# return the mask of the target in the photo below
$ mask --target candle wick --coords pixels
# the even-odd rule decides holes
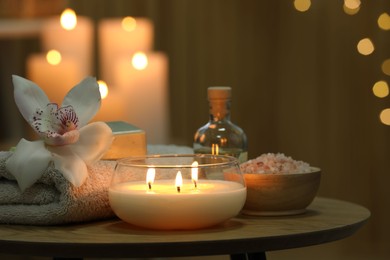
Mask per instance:
[[[180,193],[180,186],[177,186],[177,192]]]
[[[152,187],[151,186],[151,182],[148,182],[148,187],[150,191]]]
[[[196,189],[197,187],[197,182],[198,181],[194,180],[194,185]]]

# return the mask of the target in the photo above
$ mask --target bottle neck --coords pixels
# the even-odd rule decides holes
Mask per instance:
[[[222,100],[209,100],[209,107],[210,121],[224,121],[222,120],[229,121],[230,119],[230,103],[231,103],[229,99],[224,99]]]

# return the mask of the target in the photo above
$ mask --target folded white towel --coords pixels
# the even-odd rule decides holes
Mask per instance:
[[[105,219],[110,218],[115,216],[109,205],[108,191],[110,183],[114,170],[116,162],[103,160],[96,163],[91,167],[88,167],[89,175],[86,181],[79,188],[75,187],[68,181],[64,178],[62,173],[50,166],[38,181],[32,186],[28,188],[22,193],[14,177],[5,169],[5,162],[12,152],[0,152],[0,223],[5,224],[46,225],[55,225],[81,222]],[[187,153],[193,153],[192,148],[184,146],[168,145],[148,145],[148,154]]]
[[[96,220],[109,218],[114,216],[109,204],[108,193],[109,186],[115,165],[115,161],[100,161],[88,168],[89,172],[89,176],[83,185],[79,187],[75,187],[64,178],[61,172],[50,167],[46,170],[42,177],[32,186],[22,193],[19,188],[17,183],[14,178],[5,168],[5,162],[12,152],[0,152],[0,223],[9,224],[48,225],[53,225],[80,222]]]

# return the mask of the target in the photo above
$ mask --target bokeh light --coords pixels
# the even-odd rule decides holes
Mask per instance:
[[[148,65],[148,59],[145,53],[141,52],[136,52],[133,56],[132,60],[132,64],[135,69],[140,70],[144,70]]]
[[[365,39],[360,40],[357,45],[357,49],[360,54],[365,55],[369,55],[373,53],[375,48],[374,47],[373,43],[372,43],[371,39],[367,38],[363,38]]]
[[[360,9],[361,1],[359,0],[344,0],[343,9],[345,13],[349,15],[353,15],[358,13]]]
[[[122,19],[122,27],[125,31],[130,32],[134,30],[135,30],[136,26],[136,19],[132,17],[129,16]]]
[[[377,22],[379,27],[380,28],[384,30],[390,30],[390,16],[386,13],[384,13],[380,15]]]
[[[311,0],[294,0],[294,7],[297,11],[304,12],[308,11],[311,5]]]
[[[390,125],[390,108],[388,108],[383,110],[382,110],[379,116],[381,122],[386,125]]]
[[[66,8],[62,13],[60,18],[60,22],[62,27],[67,30],[72,30],[76,27],[77,23],[77,17],[75,11],[69,8]]]
[[[389,87],[386,81],[379,81],[375,83],[372,89],[373,92],[376,97],[383,98],[389,95]]]
[[[55,50],[51,50],[47,52],[46,57],[47,62],[52,65],[57,65],[61,62],[62,58],[61,53],[59,51]]]
[[[100,94],[102,99],[105,99],[107,97],[108,93],[108,88],[106,82],[102,81],[104,80],[99,80],[97,81],[99,88]]]
[[[386,59],[382,64],[381,68],[383,73],[390,76],[390,59]]]

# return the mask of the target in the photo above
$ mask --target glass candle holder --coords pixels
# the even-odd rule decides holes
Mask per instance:
[[[109,199],[111,207],[117,216],[124,221],[137,226],[150,229],[169,230],[184,230],[206,228],[223,222],[237,215],[242,209],[246,199],[246,188],[244,179],[241,173],[238,160],[234,157],[219,155],[158,155],[139,157],[132,157],[118,160],[109,190]]]

